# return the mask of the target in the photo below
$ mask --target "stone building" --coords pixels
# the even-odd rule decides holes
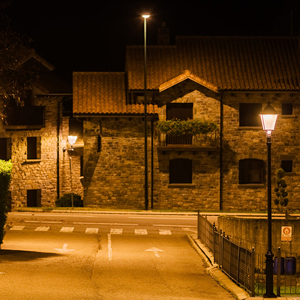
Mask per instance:
[[[72,192],[83,196],[85,206],[96,207],[175,209],[236,210],[267,210],[266,164],[267,158],[266,136],[262,129],[258,114],[270,102],[279,115],[275,130],[272,134],[272,173],[275,182],[275,172],[280,166],[286,170],[290,210],[299,210],[300,186],[299,128],[300,104],[300,59],[298,38],[290,37],[177,37],[175,46],[166,44],[147,47],[147,183],[145,179],[145,165],[144,46],[128,46],[126,50],[126,66],[124,72],[73,72],[73,91],[54,75],[53,67],[34,53],[30,58],[38,61],[48,70],[33,87],[31,96],[24,107],[11,110],[12,114],[0,126],[0,159],[12,159],[13,169],[10,191],[12,208],[26,206],[54,206],[55,200],[64,194]],[[185,120],[189,125],[198,120],[201,124],[214,124],[216,130],[196,134],[192,133],[181,136],[174,136],[161,130],[158,125],[167,120],[180,125]],[[72,148],[68,141],[68,135],[77,135],[78,139]]]
[[[64,194],[71,192],[70,169],[70,155],[74,156],[73,152],[63,150],[70,147],[66,141],[76,121],[67,113],[68,102],[72,101],[72,87],[56,76],[53,67],[34,52],[30,52],[24,63],[39,64],[42,72],[39,78],[34,84],[31,91],[26,99],[22,99],[25,106],[17,106],[14,102],[5,107],[3,99],[1,101],[1,106],[4,114],[0,126],[0,159],[11,160],[13,165],[11,182],[8,202],[9,210],[18,207],[24,207],[55,206],[55,200]],[[73,192],[83,195],[83,190],[80,181],[80,157],[82,157],[82,148],[79,148],[74,159],[74,167],[72,171],[73,185]]]
[[[272,175],[281,167],[286,170],[289,196],[289,209],[300,210],[300,186],[299,128],[300,104],[299,100],[300,78],[299,38],[289,37],[177,37],[175,45],[147,46],[147,143],[148,189],[145,193],[144,74],[143,46],[128,46],[126,50],[126,65],[125,72],[114,73],[92,72],[73,72],[73,116],[83,121],[83,138],[82,183],[85,206],[129,208],[143,209],[147,204],[145,194],[149,195],[148,207],[156,209],[267,210],[266,164],[267,158],[266,136],[261,126],[258,114],[270,102],[279,115],[275,130],[272,135]],[[174,120],[200,119],[217,125],[218,129],[208,135],[173,137],[158,130],[158,121]]]

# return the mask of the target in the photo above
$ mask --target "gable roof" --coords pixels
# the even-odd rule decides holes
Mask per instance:
[[[298,37],[176,37],[176,46],[147,46],[147,88],[152,89],[162,89],[167,82],[173,81],[184,74],[188,69],[192,75],[198,78],[208,86],[215,87],[219,90],[300,90],[300,55]],[[143,72],[143,46],[128,46],[126,54],[126,70],[128,74],[128,89],[133,90],[142,90],[144,85]]]
[[[92,115],[98,114],[105,115],[117,114],[128,115],[144,115],[144,105],[136,104],[126,104],[125,73],[123,72],[73,72],[73,113],[76,115],[81,115],[85,114]],[[149,105],[147,109],[149,114],[153,114],[157,113],[157,105]]]

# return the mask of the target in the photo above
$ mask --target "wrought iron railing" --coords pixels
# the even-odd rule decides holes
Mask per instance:
[[[229,239],[222,230],[219,230],[204,217],[198,213],[198,237],[207,247],[213,255],[214,263],[218,265],[221,270],[251,294],[252,298],[255,295],[263,295],[266,291],[265,254],[259,253],[255,253],[254,248],[251,250],[245,248]],[[274,288],[274,293],[278,296],[293,294],[300,295],[300,257],[295,253],[281,253],[280,249],[275,253],[274,264],[274,274],[273,278]]]

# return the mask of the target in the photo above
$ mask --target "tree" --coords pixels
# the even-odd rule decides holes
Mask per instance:
[[[281,168],[277,170],[277,186],[274,190],[276,194],[277,198],[273,200],[275,201],[274,202],[277,206],[279,211],[282,212],[285,206],[286,207],[288,205],[288,201],[289,201],[287,197],[288,196],[288,192],[286,191],[287,185],[285,179],[284,180],[285,175],[285,171]]]
[[[24,105],[23,99],[26,98],[28,91],[32,89],[32,85],[37,79],[41,71],[39,63],[31,63],[29,59],[33,51],[29,46],[29,38],[20,35],[11,29],[10,22],[5,16],[1,15],[0,18],[0,94],[4,102],[4,108],[11,100],[19,105]]]
[[[4,227],[6,222],[7,214],[7,198],[11,177],[12,165],[11,161],[8,161],[0,160],[0,249],[3,242],[3,239],[5,234],[5,230]]]

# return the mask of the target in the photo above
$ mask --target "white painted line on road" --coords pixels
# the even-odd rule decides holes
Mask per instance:
[[[111,261],[112,261],[112,249],[111,238],[111,234],[108,234],[108,260]]]
[[[14,230],[17,231],[18,230],[19,231],[24,229],[26,227],[24,226],[12,226],[14,227],[10,228],[10,230]]]
[[[73,222],[73,224],[80,225],[105,225],[110,226],[114,225],[119,226],[138,226],[138,224],[122,223],[98,223],[82,222]]]
[[[197,230],[189,228],[182,228],[182,230],[187,231],[194,232],[192,233],[197,233]]]
[[[123,233],[123,229],[113,228],[111,228],[110,233],[111,234],[116,234],[121,235]]]
[[[194,216],[188,217],[184,217],[180,216],[176,217],[160,216],[135,216],[131,217],[127,217],[130,219],[159,219],[157,218],[162,219],[172,219],[177,220],[181,219],[180,220],[184,219],[188,220],[193,219],[197,219],[197,215],[195,218]]]
[[[153,224],[153,226],[158,227],[177,227],[192,228],[197,228],[197,226],[183,225],[174,225],[158,224]]]
[[[163,252],[165,251],[154,247],[151,248],[144,251],[149,251],[153,252],[156,257],[160,257],[159,252]]]
[[[26,220],[23,222],[28,223],[38,223],[53,224],[51,223],[56,224],[60,224],[63,222],[61,221],[36,221]]]
[[[36,228],[35,231],[47,231],[51,228],[50,227],[46,227],[40,226]]]
[[[67,249],[68,245],[66,242],[63,246],[63,248],[53,248],[56,250],[60,252],[61,253],[65,253],[70,252],[76,250],[74,249]]]
[[[99,228],[86,228],[85,233],[88,234],[98,234]]]
[[[135,234],[138,235],[147,235],[148,234],[147,229],[135,229]]]
[[[160,229],[159,230],[159,234],[162,235],[171,235],[172,234],[170,230]]]
[[[73,232],[74,228],[75,227],[62,227],[60,231],[61,232]]]

